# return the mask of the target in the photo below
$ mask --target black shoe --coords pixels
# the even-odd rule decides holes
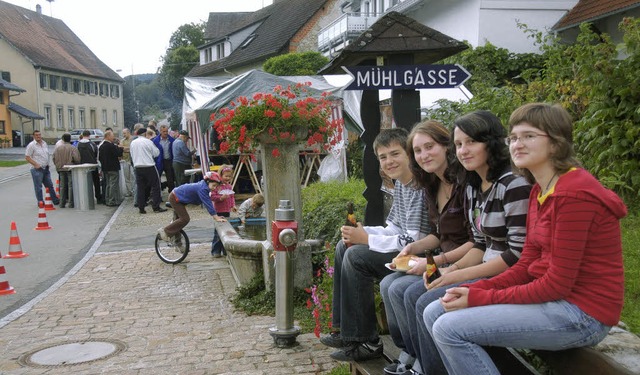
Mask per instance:
[[[334,348],[342,348],[346,346],[346,343],[343,341],[339,332],[332,332],[328,335],[324,336],[320,338],[320,342],[326,346]]]
[[[384,367],[384,374],[389,375],[398,375],[411,374],[410,370],[411,372],[412,365],[402,363],[397,360],[394,360],[394,362]]]
[[[143,208],[141,209],[139,209],[139,213],[141,214],[145,214],[147,213],[145,209]]]
[[[154,208],[153,207],[153,211],[157,213],[166,212],[167,210],[166,208],[158,207]]]
[[[138,204],[136,203],[134,203],[134,207],[137,208],[138,206]]]
[[[331,358],[340,361],[364,361],[381,357],[383,353],[383,347],[382,343],[378,341],[378,343],[367,343],[355,342],[349,343],[349,345],[341,350],[335,352],[330,355]]]
[[[170,202],[166,202],[165,205],[165,207],[170,208],[172,208],[172,206]]]
[[[65,208],[65,204],[61,204],[60,203],[59,208]]]

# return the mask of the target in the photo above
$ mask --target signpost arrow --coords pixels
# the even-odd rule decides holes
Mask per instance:
[[[461,66],[457,64],[446,64],[442,65],[410,65],[388,66],[366,66],[342,67],[353,79],[344,90],[368,90],[391,89],[419,89],[442,88],[454,88],[460,86],[472,76]]]

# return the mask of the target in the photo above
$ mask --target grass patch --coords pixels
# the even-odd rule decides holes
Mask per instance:
[[[13,167],[25,164],[28,163],[24,160],[10,161],[4,161],[0,160],[0,167]]]
[[[625,272],[625,301],[621,319],[627,326],[628,330],[636,334],[640,334],[640,272],[637,271],[640,269],[640,216],[637,209],[632,213],[621,221],[624,264]]]

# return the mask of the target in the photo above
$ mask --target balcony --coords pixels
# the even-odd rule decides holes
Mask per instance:
[[[321,31],[318,36],[318,51],[326,56],[330,56],[334,52],[344,49],[351,41],[355,39],[378,19],[380,15],[363,15],[360,13],[345,13]]]
[[[395,11],[404,14],[424,4],[422,0],[399,0],[395,5],[379,13],[363,11],[356,13],[345,13],[329,25],[320,31],[318,38],[318,51],[324,55],[330,57],[345,48],[352,41],[379,19],[380,17],[388,12]]]

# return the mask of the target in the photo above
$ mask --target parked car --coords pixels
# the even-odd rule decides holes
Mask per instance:
[[[88,130],[90,133],[90,140],[94,142],[95,143],[99,143],[103,141],[104,139],[104,133],[102,130],[98,129],[75,129],[70,131],[71,138],[71,142],[77,141],[80,137],[84,130]]]
[[[12,131],[12,141],[13,147],[21,147],[21,131],[13,130]]]

